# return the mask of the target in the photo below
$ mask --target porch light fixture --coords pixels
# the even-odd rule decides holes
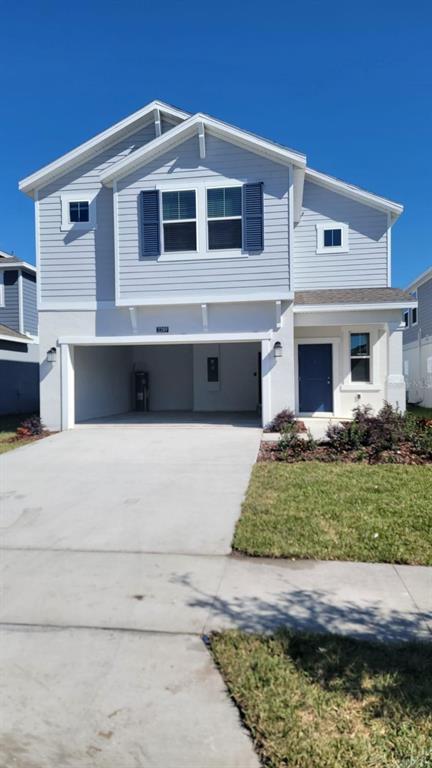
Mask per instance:
[[[53,347],[49,349],[47,353],[47,361],[50,363],[54,363],[56,362],[56,358],[57,352],[56,347]]]
[[[280,341],[276,341],[273,347],[273,352],[275,357],[281,357],[283,353],[282,349],[282,345]]]

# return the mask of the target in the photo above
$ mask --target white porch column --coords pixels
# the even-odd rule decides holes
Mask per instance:
[[[261,374],[262,378],[261,385],[262,413],[262,425],[264,426],[272,419],[271,398],[271,373],[273,356],[272,353],[272,343],[268,340],[262,340],[261,345],[262,364],[261,366],[262,370]]]
[[[394,408],[398,408],[404,413],[406,404],[406,392],[405,379],[403,373],[403,328],[400,323],[389,323],[387,327],[387,367],[386,390],[386,399]]]
[[[74,390],[75,386],[74,363],[74,347],[68,344],[61,344],[60,350],[61,374],[61,429],[66,430],[72,428],[75,423],[75,394]]]

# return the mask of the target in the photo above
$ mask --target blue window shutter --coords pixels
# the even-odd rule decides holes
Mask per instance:
[[[142,253],[143,257],[148,257],[160,255],[160,240],[159,209],[159,195],[158,190],[145,190],[141,192],[141,207],[142,229]]]
[[[264,246],[263,219],[263,182],[243,184],[243,249],[247,251],[261,251]]]

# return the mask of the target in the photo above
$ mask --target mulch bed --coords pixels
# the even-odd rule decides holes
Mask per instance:
[[[318,444],[316,448],[298,453],[289,449],[281,450],[277,442],[261,441],[257,462],[276,462],[293,463],[317,461],[327,463],[339,462],[344,463],[383,464],[420,465],[432,465],[432,460],[415,453],[409,443],[399,445],[398,449],[385,451],[377,454],[372,447],[364,447],[353,451],[337,452],[333,450],[326,444]]]

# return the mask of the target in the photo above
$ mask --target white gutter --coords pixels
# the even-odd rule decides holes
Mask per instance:
[[[294,305],[293,312],[298,313],[323,312],[344,312],[352,310],[357,311],[361,310],[368,311],[372,310],[401,309],[415,308],[418,304],[416,300],[411,301],[401,302],[388,302],[364,304],[366,303],[358,304],[351,303],[345,304],[333,304],[311,305]]]

